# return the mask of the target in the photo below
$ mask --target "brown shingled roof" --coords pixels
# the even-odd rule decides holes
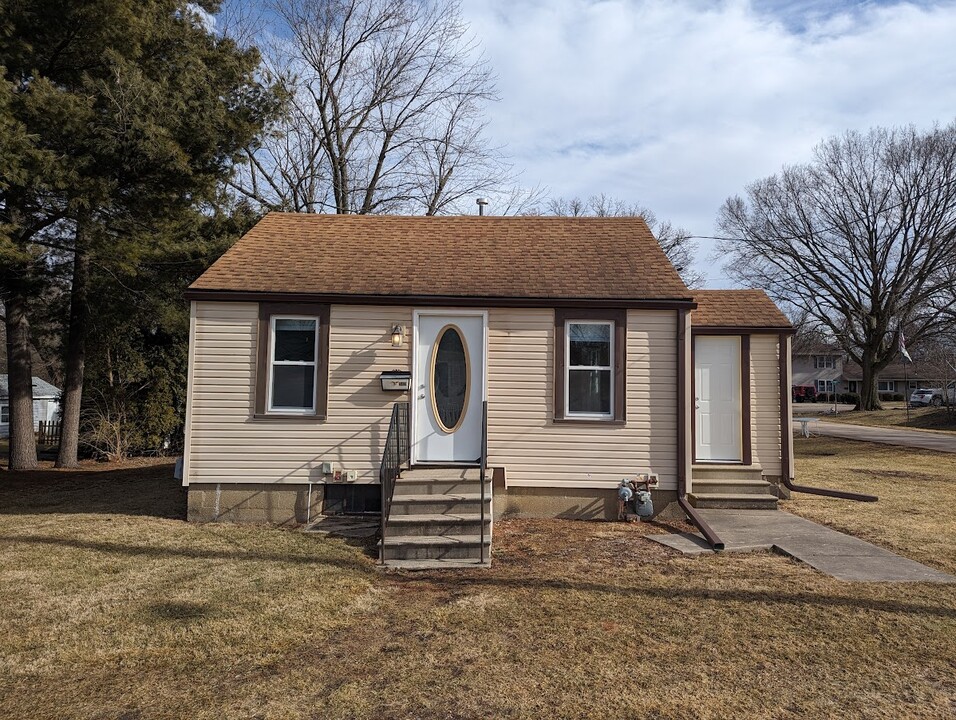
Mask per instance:
[[[788,319],[762,290],[694,290],[694,299],[698,304],[698,308],[692,312],[692,322],[693,326],[718,327],[762,327],[788,329],[792,327]]]
[[[191,286],[191,290],[338,295],[442,296],[461,297],[591,299],[690,299],[691,294],[641,218],[487,217],[469,216],[426,217],[269,213]]]

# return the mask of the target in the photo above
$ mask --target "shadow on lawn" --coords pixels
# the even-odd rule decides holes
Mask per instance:
[[[659,599],[671,601],[708,601],[801,607],[844,608],[920,616],[956,619],[956,608],[919,604],[890,599],[866,598],[807,592],[785,592],[768,590],[718,589],[683,585],[679,587],[663,587],[644,585],[622,587],[582,581],[533,577],[507,578],[492,576],[485,571],[468,578],[457,578],[461,585],[479,588],[490,587],[586,592],[617,594],[636,598]],[[413,587],[426,579],[408,575],[396,576],[389,578],[396,582]],[[426,581],[435,583],[433,576]]]
[[[147,516],[186,520],[186,493],[178,481],[173,478],[173,462],[159,464],[117,467],[102,470],[85,468],[78,470],[41,470],[0,473],[0,515],[53,514],[118,514]]]
[[[373,572],[374,568],[365,561],[334,558],[328,558],[280,553],[267,553],[251,550],[227,550],[192,548],[177,548],[165,546],[153,546],[81,540],[74,538],[63,538],[51,536],[25,535],[0,535],[0,543],[21,543],[53,546],[136,557],[155,559],[186,558],[204,560],[220,560],[266,562],[321,566],[333,566],[345,569]]]

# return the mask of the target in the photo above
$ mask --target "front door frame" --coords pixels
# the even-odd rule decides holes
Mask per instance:
[[[692,329],[691,356],[690,368],[691,398],[693,412],[691,426],[691,448],[693,465],[752,465],[751,383],[751,334],[738,331],[717,332],[713,331],[699,331]],[[698,460],[697,455],[696,432],[697,423],[696,394],[696,339],[702,336],[734,336],[740,339],[740,386],[741,426],[740,430],[741,446],[741,461],[732,461]]]
[[[410,465],[415,465],[419,463],[417,455],[418,419],[417,415],[419,384],[419,340],[420,318],[424,316],[478,316],[482,318],[481,381],[481,397],[482,405],[487,399],[487,366],[489,333],[488,328],[488,311],[483,309],[437,308],[417,309],[413,311],[411,366],[411,390],[409,408],[410,415],[411,441]],[[430,465],[442,464],[451,465],[472,465],[472,462],[443,463],[424,462]]]

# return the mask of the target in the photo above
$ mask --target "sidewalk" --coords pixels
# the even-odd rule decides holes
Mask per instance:
[[[823,419],[810,425],[812,434],[931,450],[942,452],[956,453],[956,433],[940,433],[929,431],[865,426],[842,423],[833,423]],[[800,424],[794,421],[793,430],[799,432]]]
[[[925,582],[956,583],[956,577],[936,570],[857,538],[780,510],[698,510],[705,520],[725,542],[727,551],[749,551],[773,549],[807,564],[819,571],[841,580],[864,582]],[[713,552],[702,537],[695,532],[663,535],[648,535],[649,539],[677,550],[686,555],[698,555]]]

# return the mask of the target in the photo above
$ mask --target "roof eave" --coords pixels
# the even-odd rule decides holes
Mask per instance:
[[[199,300],[227,302],[270,302],[274,301],[368,305],[402,305],[480,307],[609,307],[656,309],[678,309],[693,310],[698,304],[690,297],[658,298],[624,298],[584,297],[578,298],[556,297],[483,296],[425,295],[416,294],[402,295],[297,293],[293,292],[240,291],[234,290],[198,288],[190,287],[185,293],[185,299],[191,301]]]
[[[744,334],[786,334],[791,335],[795,334],[796,329],[791,326],[738,325],[692,325],[692,333],[697,334],[725,334],[729,335]]]

